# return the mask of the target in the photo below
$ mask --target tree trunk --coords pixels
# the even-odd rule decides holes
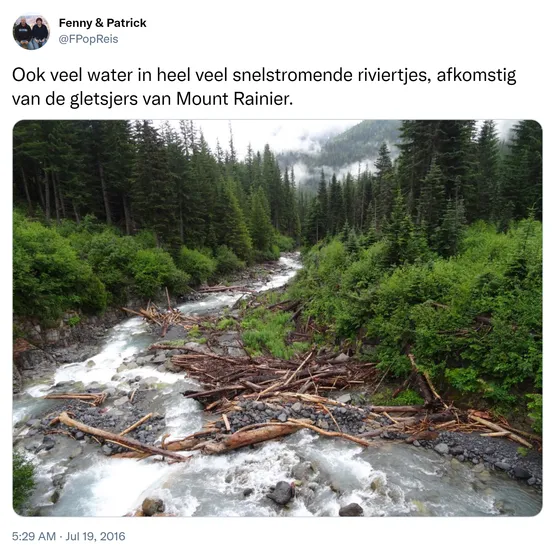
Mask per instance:
[[[30,216],[33,216],[33,207],[29,191],[27,179],[25,172],[23,168],[21,168],[21,174],[22,176],[25,193],[28,205],[28,211]]]
[[[41,179],[38,171],[36,171],[35,174],[35,185],[38,191],[40,203],[40,205],[45,211],[45,201],[43,188],[41,186]]]
[[[133,230],[132,221],[129,205],[128,199],[126,195],[124,193],[122,196],[124,213],[126,232],[127,235],[131,235]]]
[[[66,213],[64,199],[61,186],[60,185],[59,176],[57,172],[56,173],[56,179],[58,190],[59,205],[61,210],[61,214],[64,219],[66,218]]]
[[[54,172],[51,173],[53,191],[54,199],[54,204],[55,208],[56,220],[57,224],[60,224],[60,213],[59,204],[58,193],[58,189],[56,181],[56,177]]]
[[[51,217],[50,193],[50,188],[48,176],[48,170],[44,170],[44,180],[45,202],[45,214],[46,220],[49,224]]]
[[[78,223],[76,224],[80,224],[80,216],[76,205],[74,200],[72,200],[72,205],[76,222]]]
[[[185,243],[184,236],[184,231],[183,210],[182,201],[180,198],[179,203],[179,222],[180,238],[183,245]]]
[[[98,165],[99,173],[102,192],[105,210],[106,218],[106,223],[111,226],[112,223],[112,218],[109,200],[109,197],[104,178],[104,173],[102,165],[99,160]]]

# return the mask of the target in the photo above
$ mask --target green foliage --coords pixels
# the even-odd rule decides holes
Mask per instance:
[[[217,266],[217,272],[220,274],[227,274],[236,272],[244,269],[245,263],[239,259],[233,251],[225,245],[221,245],[216,250],[215,254]]]
[[[187,291],[187,286],[190,276],[186,273],[178,269],[169,254],[160,248],[149,249],[141,250],[136,253],[131,266],[133,273],[135,291],[141,296],[145,298],[152,297],[159,293],[163,287],[168,287],[172,292],[181,293]]]
[[[56,319],[66,310],[78,309],[88,312],[100,312],[106,307],[107,297],[104,285],[94,274],[89,264],[80,259],[68,240],[64,238],[55,230],[25,219],[14,213],[13,264],[14,311],[18,315],[36,316],[46,319]]]
[[[458,255],[445,259],[437,256],[394,267],[390,266],[388,239],[377,242],[352,259],[338,239],[313,248],[304,256],[305,267],[299,274],[290,292],[294,298],[305,300],[305,314],[312,316],[316,323],[336,335],[336,340],[364,338],[376,347],[373,357],[383,369],[390,368],[393,376],[405,377],[411,368],[405,353],[410,347],[420,367],[429,372],[439,390],[452,390],[466,397],[484,398],[501,410],[513,410],[523,392],[537,392],[541,387],[542,341],[541,224],[531,219],[513,226],[507,233],[497,233],[494,226],[478,223],[469,228],[462,239]],[[541,414],[536,413],[536,422]]]
[[[527,404],[527,408],[529,412],[528,416],[533,420],[533,428],[536,432],[541,433],[542,431],[542,414],[543,416],[542,407],[542,395],[535,393],[533,394],[528,394],[527,396],[529,400]]]
[[[237,321],[235,319],[229,318],[225,318],[220,320],[217,324],[216,328],[219,330],[227,330],[233,328],[237,325]]]
[[[192,277],[192,284],[197,285],[204,283],[212,277],[216,271],[217,263],[213,258],[199,251],[187,248],[188,247],[183,246],[179,253],[177,264],[180,269]]]
[[[423,398],[417,393],[411,389],[407,389],[401,392],[397,397],[393,398],[393,390],[389,388],[383,388],[382,390],[371,397],[371,402],[373,405],[394,406],[405,406],[420,405],[424,403]]]
[[[295,242],[293,238],[279,234],[275,234],[274,239],[275,245],[279,248],[280,252],[290,252],[294,251],[295,247]]]
[[[242,323],[243,333],[242,337],[245,347],[255,355],[268,353],[278,358],[289,359],[300,353],[305,352],[309,347],[308,343],[294,343],[290,345],[286,342],[287,335],[295,329],[290,320],[291,313],[287,312],[272,312],[262,307],[256,309],[244,318]]]
[[[67,324],[71,327],[73,327],[77,325],[81,322],[81,319],[79,315],[74,315],[68,319]]]
[[[13,508],[19,515],[23,511],[24,507],[35,487],[35,472],[33,464],[26,459],[20,452],[13,451]]]
[[[529,453],[529,450],[525,447],[518,447],[517,450],[518,455],[522,457],[526,457]]]

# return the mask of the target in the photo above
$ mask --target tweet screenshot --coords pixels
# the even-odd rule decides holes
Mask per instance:
[[[553,73],[548,56],[551,32],[547,2],[399,0],[392,3],[290,1],[110,2],[79,3],[60,0],[2,4],[1,171],[9,200],[2,204],[4,287],[2,319],[3,394],[2,521],[0,543],[5,555],[75,556],[172,555],[238,556],[303,554],[329,556],[379,552],[385,556],[543,554],[553,513],[553,477],[542,475],[554,454],[542,438],[553,424],[551,373],[543,377],[544,299],[547,335],[552,331],[552,294],[543,291],[543,236],[547,233],[546,277],[549,281],[552,196],[543,184],[553,180]],[[555,364],[548,342],[547,367]]]

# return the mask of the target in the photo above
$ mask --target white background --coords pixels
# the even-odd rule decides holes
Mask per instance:
[[[0,546],[10,554],[32,551],[40,555],[122,555],[128,553],[166,555],[278,555],[308,552],[312,555],[364,554],[397,555],[439,554],[458,555],[476,554],[521,555],[535,552],[553,536],[553,465],[552,350],[553,296],[550,289],[554,233],[551,219],[553,164],[553,66],[547,52],[554,46],[548,1],[406,1],[379,2],[249,1],[183,0],[179,2],[93,1],[2,2],[0,44],[2,89],[0,130],[1,182],[6,199],[0,204],[2,241],[1,384],[0,420],[2,445]],[[19,119],[103,118],[346,119],[415,118],[536,119],[544,129],[545,297],[546,371],[545,376],[544,508],[538,516],[525,519],[494,518],[458,519],[201,519],[61,519],[17,517],[11,509],[11,317],[9,309],[11,273],[11,159],[12,127]],[[327,84],[192,85],[127,84],[19,84],[12,82],[12,68],[71,69],[181,68],[218,69],[226,65],[237,69],[276,68],[298,69],[375,68],[426,70],[431,75],[450,66],[466,69],[517,69],[517,85],[495,84]],[[14,107],[11,94],[55,91],[66,94],[78,92],[160,93],[191,90],[216,93],[231,89],[290,93],[295,104],[285,107],[132,107],[108,111],[102,108]],[[59,45],[58,34],[71,32],[57,27],[59,19],[146,18],[148,29],[103,30],[119,36],[119,43],[93,46]],[[128,542],[109,545],[11,542],[12,531],[126,531]],[[19,13],[41,13],[50,23],[51,39],[40,51],[26,52],[13,43],[11,28]]]

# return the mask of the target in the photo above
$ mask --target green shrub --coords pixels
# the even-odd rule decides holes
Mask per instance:
[[[13,248],[13,278],[14,314],[36,316],[45,319],[56,319],[65,311],[71,309],[79,309],[89,312],[100,312],[106,307],[107,297],[105,288],[101,281],[95,276],[89,264],[80,258],[67,239],[61,236],[56,230],[14,215]]]
[[[293,238],[279,234],[276,234],[274,240],[275,243],[280,252],[290,252],[294,251],[295,247],[295,242]]]
[[[177,264],[180,269],[190,275],[192,279],[192,283],[196,285],[204,283],[212,277],[216,271],[217,263],[214,259],[203,253],[183,246],[179,253]]]
[[[131,266],[133,272],[134,286],[137,294],[145,298],[154,296],[159,293],[162,288],[166,287],[173,292],[181,293],[187,290],[187,285],[190,279],[188,274],[178,269],[169,254],[160,248],[155,248],[137,251]]]
[[[220,274],[226,274],[239,271],[245,268],[245,263],[239,259],[231,249],[224,245],[217,247],[215,255],[217,266],[217,272]]]
[[[528,416],[532,419],[533,422],[532,427],[536,432],[541,433],[542,431],[542,409],[543,403],[541,394],[528,394],[527,396],[529,400],[527,407],[529,412]]]
[[[35,473],[33,464],[26,459],[21,453],[14,451],[13,454],[13,508],[19,515],[23,510],[25,505],[32,493],[35,487]]]

